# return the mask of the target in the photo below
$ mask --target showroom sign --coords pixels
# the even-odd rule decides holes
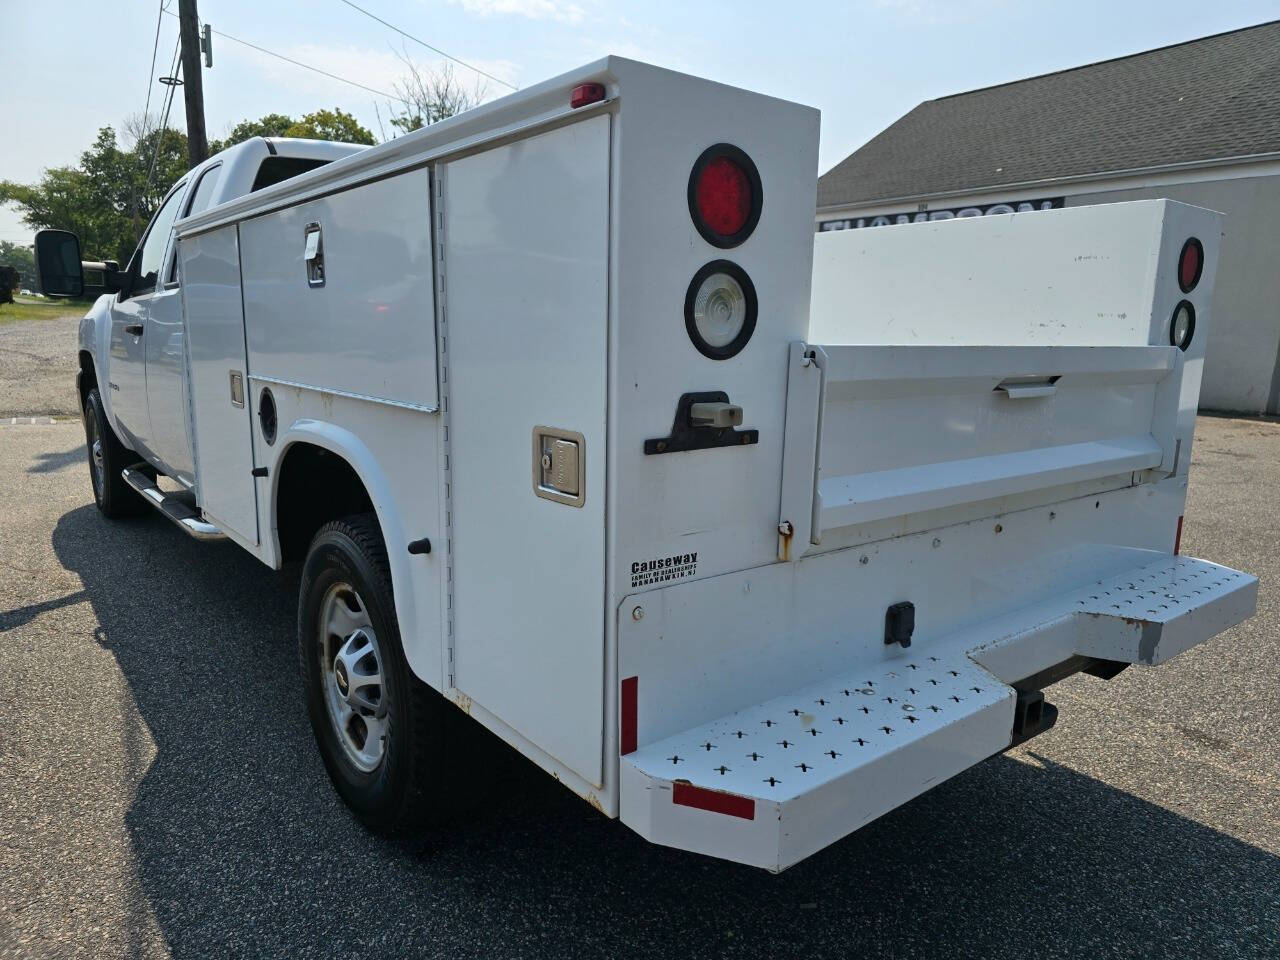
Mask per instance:
[[[1064,197],[1057,197],[1013,202],[1003,202],[986,205],[970,205],[957,208],[928,210],[822,221],[818,223],[817,230],[821,232],[900,224],[915,223],[1042,210],[1058,209],[1064,207]]]

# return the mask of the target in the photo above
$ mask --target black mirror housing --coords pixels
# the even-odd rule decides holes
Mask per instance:
[[[80,297],[84,295],[84,278],[78,237],[73,233],[61,230],[46,229],[37,232],[35,236],[35,265],[38,287],[44,295],[57,298]]]
[[[98,262],[82,261],[83,288],[85,296],[92,296],[123,291],[127,285],[129,274],[125,271],[120,271],[117,261],[104,261]]]

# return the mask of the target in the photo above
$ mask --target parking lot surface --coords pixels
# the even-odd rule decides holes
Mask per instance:
[[[1263,584],[1257,617],[1158,670],[1130,669],[1109,683],[1079,676],[1048,690],[1061,712],[1057,728],[944,784],[779,876],[649,845],[518,759],[498,757],[487,789],[460,823],[412,842],[372,838],[351,819],[328,784],[305,719],[293,637],[296,572],[273,573],[231,544],[196,544],[159,516],[109,523],[93,508],[79,422],[0,425],[0,933],[1,956],[771,957],[1280,957],[1280,563],[1279,424],[1203,417],[1198,427],[1183,551],[1259,574]]]
[[[76,340],[80,316],[85,312],[83,307],[72,307],[65,315],[47,319],[9,320],[6,313],[0,313],[0,420],[31,414],[78,416],[80,411],[74,387],[76,364]]]

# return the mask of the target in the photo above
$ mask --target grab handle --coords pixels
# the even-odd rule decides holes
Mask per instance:
[[[994,389],[998,392],[1003,392],[1009,399],[1020,399],[1053,396],[1056,392],[1056,384],[1060,376],[1048,377],[1020,377],[1008,378],[997,385]]]

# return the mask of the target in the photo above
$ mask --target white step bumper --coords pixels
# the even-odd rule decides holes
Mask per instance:
[[[1003,618],[915,648],[873,666],[861,666],[652,743],[641,743],[620,760],[621,819],[650,841],[780,871],[981,760],[1005,749],[1011,742],[1016,692],[1009,684],[1077,654],[1132,663],[1158,664],[1250,616],[1256,604],[1257,578],[1206,561],[1168,556]]]

